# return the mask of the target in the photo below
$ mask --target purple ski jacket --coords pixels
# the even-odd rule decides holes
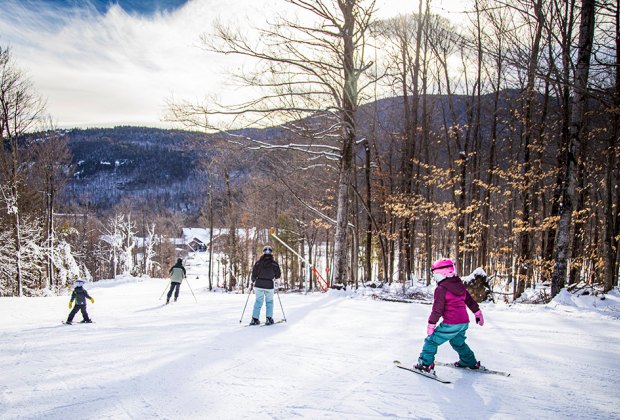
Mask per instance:
[[[443,318],[443,323],[451,325],[469,323],[469,317],[466,310],[466,306],[474,313],[479,310],[479,306],[466,289],[464,284],[458,275],[444,279],[440,282],[434,292],[434,300],[431,313],[427,323],[436,324],[442,316]]]

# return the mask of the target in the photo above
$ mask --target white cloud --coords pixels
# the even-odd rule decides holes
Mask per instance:
[[[209,29],[215,17],[258,12],[255,0],[239,0],[234,3],[208,0],[194,0],[174,12],[145,17],[127,14],[119,6],[112,6],[103,17],[93,9],[67,10],[49,6],[35,11],[28,10],[20,0],[10,0],[3,4],[4,11],[0,17],[0,43],[10,46],[19,66],[31,77],[39,93],[47,99],[49,111],[59,126],[107,126],[121,124],[165,125],[162,121],[165,100],[174,94],[178,98],[200,98],[221,87],[219,58],[199,48],[199,35]]]
[[[227,95],[229,87],[224,76],[225,68],[239,62],[209,53],[199,47],[199,36],[209,30],[215,18],[239,22],[263,20],[278,0],[191,0],[178,10],[146,17],[126,13],[118,6],[112,6],[103,17],[93,8],[67,10],[41,2],[36,9],[26,7],[30,3],[19,0],[3,0],[3,12],[0,16],[0,44],[11,46],[18,65],[30,76],[38,92],[47,99],[49,112],[60,127],[87,126],[109,126],[125,124],[156,126],[170,126],[162,121],[165,109],[165,101],[173,96],[177,99],[198,100],[217,92],[222,97]],[[417,5],[417,1],[381,0],[377,2],[382,16],[411,12]],[[439,3],[458,3],[453,0],[445,0]]]

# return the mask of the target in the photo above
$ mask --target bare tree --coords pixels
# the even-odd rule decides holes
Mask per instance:
[[[122,237],[122,252],[121,257],[122,271],[124,275],[133,275],[135,263],[134,257],[134,253],[136,246],[136,224],[132,219],[131,213],[127,213],[125,216],[126,218],[120,226],[120,230]]]
[[[111,273],[114,279],[116,277],[122,256],[123,245],[123,233],[124,215],[116,213],[108,219],[107,224],[102,232],[103,236],[102,239],[105,244],[107,244],[109,259],[108,261],[111,263]]]
[[[616,171],[616,182],[620,177],[620,167],[617,156],[616,151],[620,145],[620,1],[616,0],[615,7],[609,6],[615,30],[611,31],[611,36],[615,38],[615,55],[611,58],[615,78],[612,93],[612,99],[609,109],[612,116],[613,125],[609,137],[609,148],[607,152],[606,184],[605,199],[605,215],[604,252],[605,265],[604,278],[604,290],[609,292],[617,282],[618,270],[618,248],[620,232],[620,196],[616,185],[612,182],[614,170]],[[616,195],[616,206],[613,205],[613,194],[615,188]]]
[[[336,282],[347,282],[347,232],[349,228],[349,193],[353,163],[353,152],[357,139],[357,126],[356,115],[361,93],[366,87],[363,76],[370,66],[364,59],[364,46],[375,4],[374,0],[288,0],[284,2],[299,14],[294,17],[280,16],[266,28],[258,29],[257,40],[248,39],[240,32],[217,24],[215,36],[205,35],[203,39],[206,48],[217,53],[238,55],[256,60],[259,69],[251,74],[236,74],[237,80],[248,86],[262,89],[263,94],[257,98],[235,106],[221,107],[214,103],[207,107],[184,104],[170,107],[174,119],[214,129],[210,120],[218,116],[236,116],[236,122],[243,121],[246,126],[252,124],[274,125],[283,121],[299,121],[305,118],[321,115],[320,123],[309,130],[307,125],[304,129],[305,142],[280,146],[291,149],[303,150],[313,156],[319,156],[337,162],[338,170],[334,271]],[[263,142],[260,147],[274,147]],[[295,138],[301,138],[298,131]]]
[[[32,172],[32,183],[38,191],[45,195],[45,223],[48,252],[47,280],[49,288],[56,285],[54,281],[55,276],[53,259],[55,243],[55,235],[54,214],[57,204],[57,195],[62,189],[69,175],[71,164],[71,154],[66,141],[61,134],[53,129],[41,134],[34,146],[32,160],[38,163]]]
[[[594,36],[595,16],[595,0],[581,0],[581,17],[579,33],[578,54],[574,78],[574,89],[572,105],[569,143],[567,153],[567,157],[560,215],[556,238],[555,264],[552,279],[551,295],[555,296],[559,293],[565,282],[569,252],[570,228],[577,197],[577,183],[582,144],[585,140],[584,129],[584,122],[587,106],[587,94],[590,64]]]
[[[527,46],[528,55],[521,115],[523,127],[521,139],[523,145],[522,174],[525,184],[520,188],[522,197],[521,204],[521,211],[518,261],[519,281],[515,297],[517,298],[524,292],[526,283],[531,276],[532,258],[531,254],[532,242],[530,225],[531,221],[531,199],[532,193],[531,189],[532,153],[534,130],[534,116],[537,72],[539,67],[543,36],[543,31],[546,25],[544,4],[543,0],[535,0],[531,2],[527,1],[523,8],[526,20],[531,19],[529,27],[533,29],[531,44]]]

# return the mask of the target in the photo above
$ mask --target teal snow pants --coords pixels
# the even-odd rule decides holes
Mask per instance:
[[[473,352],[465,342],[466,338],[465,333],[468,328],[469,323],[452,325],[440,323],[435,329],[433,334],[429,336],[425,339],[422,351],[417,362],[425,365],[429,365],[433,363],[439,346],[448,340],[452,347],[459,355],[459,365],[466,367],[474,367],[477,361]]]

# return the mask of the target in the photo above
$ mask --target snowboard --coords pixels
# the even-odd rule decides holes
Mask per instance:
[[[510,373],[499,371],[489,369],[482,365],[477,369],[473,369],[465,367],[455,366],[454,363],[438,362],[436,360],[435,365],[440,366],[452,367],[453,368],[458,369],[487,374],[494,374],[509,377]]]
[[[449,381],[444,379],[437,376],[436,374],[427,372],[404,366],[400,361],[396,360],[393,362],[396,367],[413,372],[425,377],[436,380],[437,381],[446,384],[452,383]]]

